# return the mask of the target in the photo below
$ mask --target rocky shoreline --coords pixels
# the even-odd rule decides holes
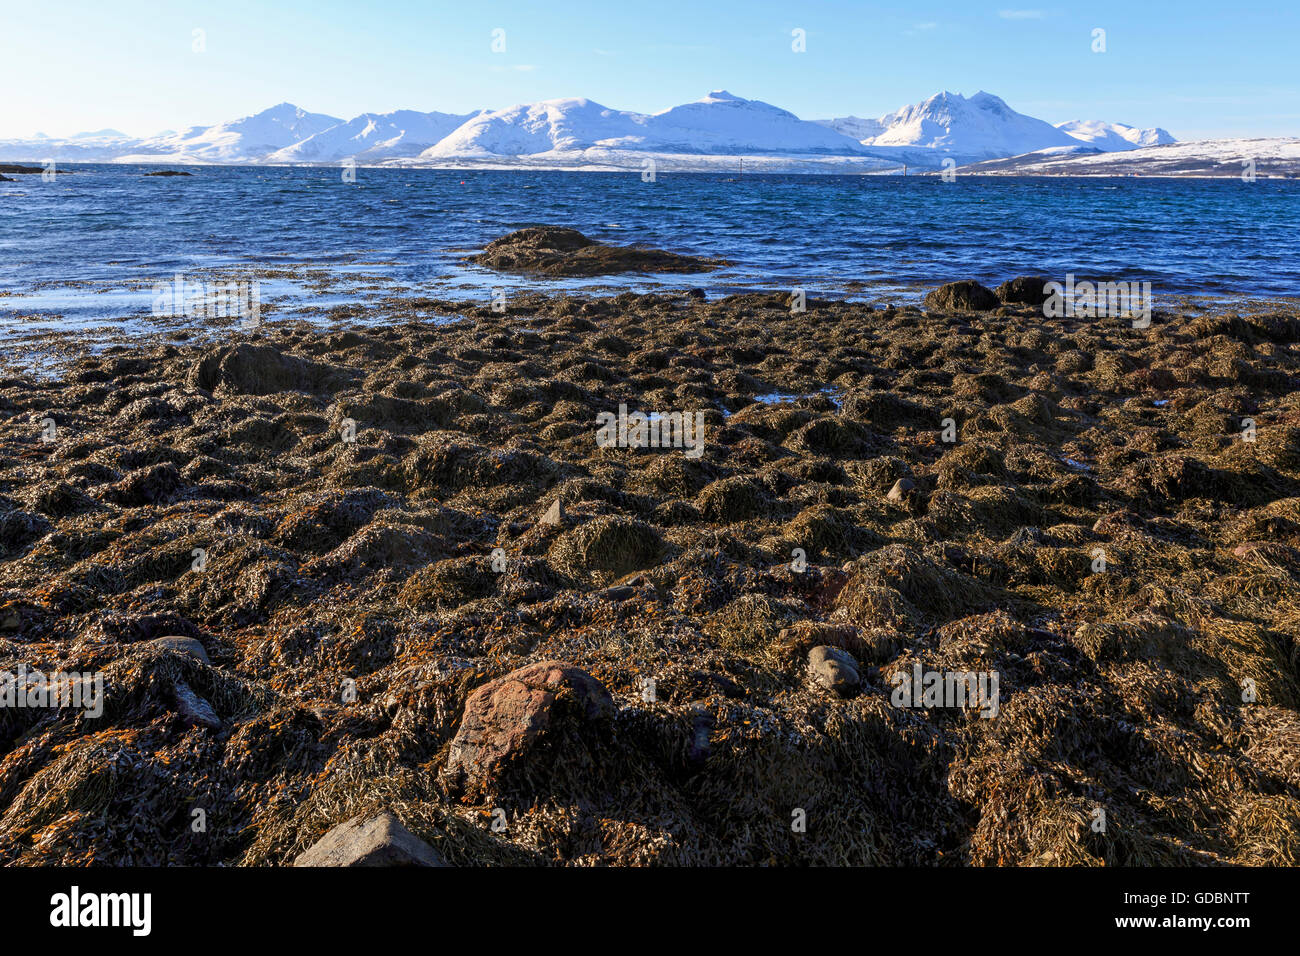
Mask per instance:
[[[1025,302],[958,312],[989,290],[967,288],[897,310],[772,295],[513,296],[503,313],[481,303],[427,303],[466,320],[329,331],[284,321],[200,347],[147,342],[77,359],[56,379],[12,372],[0,382],[0,669],[103,675],[102,714],[41,706],[0,708],[0,860],[7,864],[274,865],[347,861],[541,865],[730,864],[1034,865],[1296,864],[1300,846],[1300,309],[1226,315],[1157,314],[1148,329],[1117,319],[1048,318]],[[915,674],[993,676],[965,706],[897,697]],[[699,456],[658,422],[701,413]],[[621,415],[616,442],[596,440],[600,415]],[[1032,300],[1042,288],[1022,281],[997,297]]]

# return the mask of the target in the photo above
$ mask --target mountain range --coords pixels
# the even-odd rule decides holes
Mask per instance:
[[[1041,151],[1124,151],[1176,142],[1168,132],[1097,121],[1073,121],[1057,125],[1017,112],[995,95],[981,91],[969,98],[946,91],[873,120],[852,116],[808,121],[776,106],[718,90],[697,101],[648,115],[614,109],[584,98],[559,99],[463,114],[401,110],[346,119],[307,111],[286,102],[233,121],[138,139],[107,129],[59,140],[45,137],[0,142],[0,160],[198,164],[341,164],[425,166],[525,166],[563,168],[641,168],[648,157],[671,164],[672,168],[729,168],[748,158],[754,170],[885,171],[905,165],[927,170],[1000,159]]]

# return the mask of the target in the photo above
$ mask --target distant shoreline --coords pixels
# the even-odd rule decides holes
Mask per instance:
[[[565,172],[641,175],[642,168],[605,165],[539,165],[503,163],[418,165],[399,163],[356,164],[354,168],[360,170],[442,171],[451,172]],[[736,179],[783,176],[805,176],[893,178],[942,178],[942,170],[908,168],[906,175],[900,170],[825,171],[802,169],[771,171],[745,171],[742,175],[727,167],[700,169],[676,169],[661,167],[656,170],[656,175],[732,176]],[[970,179],[1166,179],[1235,180],[1241,177],[1239,169],[1218,173],[1074,173],[963,171],[966,167],[958,167],[952,172],[958,177]],[[189,169],[340,169],[346,165],[338,162],[281,164],[261,163],[195,163],[161,159],[157,161],[56,162],[56,167],[63,169],[75,167],[182,167]],[[1279,175],[1257,170],[1255,179],[1274,181],[1300,181],[1300,172]],[[6,161],[6,165],[38,165],[45,160]]]

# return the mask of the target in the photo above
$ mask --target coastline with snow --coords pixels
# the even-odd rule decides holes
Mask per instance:
[[[878,118],[803,119],[774,105],[715,90],[699,100],[651,114],[614,109],[584,98],[565,98],[466,113],[399,111],[363,114],[347,120],[284,103],[239,120],[136,140],[110,128],[72,137],[0,141],[0,158],[55,165],[82,162],[179,165],[354,166],[358,168],[509,169],[657,173],[692,172],[895,175],[904,173],[949,172],[1028,175],[1227,175],[1216,167],[1253,160],[1268,163],[1263,176],[1290,176],[1300,171],[1300,152],[1289,138],[1178,143],[1166,130],[1099,121],[1049,122],[1017,112],[996,95],[981,91],[969,97],[946,91]]]

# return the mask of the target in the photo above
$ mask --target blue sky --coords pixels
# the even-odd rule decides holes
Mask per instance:
[[[779,105],[807,119],[843,115],[876,116],[945,89],[970,95],[981,88],[1002,96],[1012,107],[1053,122],[1079,118],[1163,126],[1180,138],[1300,134],[1299,3],[1105,1],[1062,5],[890,3],[745,0],[604,0],[600,2],[464,0],[356,0],[173,2],[59,0],[56,4],[6,2],[0,22],[0,138],[44,132],[55,137],[109,126],[136,135],[230,120],[285,100],[338,117],[402,108],[459,112],[563,96],[585,96],[612,107],[652,112],[695,99],[716,88]],[[1093,29],[1106,30],[1106,53],[1091,50]],[[791,51],[794,29],[806,31],[806,53]],[[505,53],[492,52],[492,30],[505,30]],[[206,49],[194,52],[194,30],[202,30]]]

